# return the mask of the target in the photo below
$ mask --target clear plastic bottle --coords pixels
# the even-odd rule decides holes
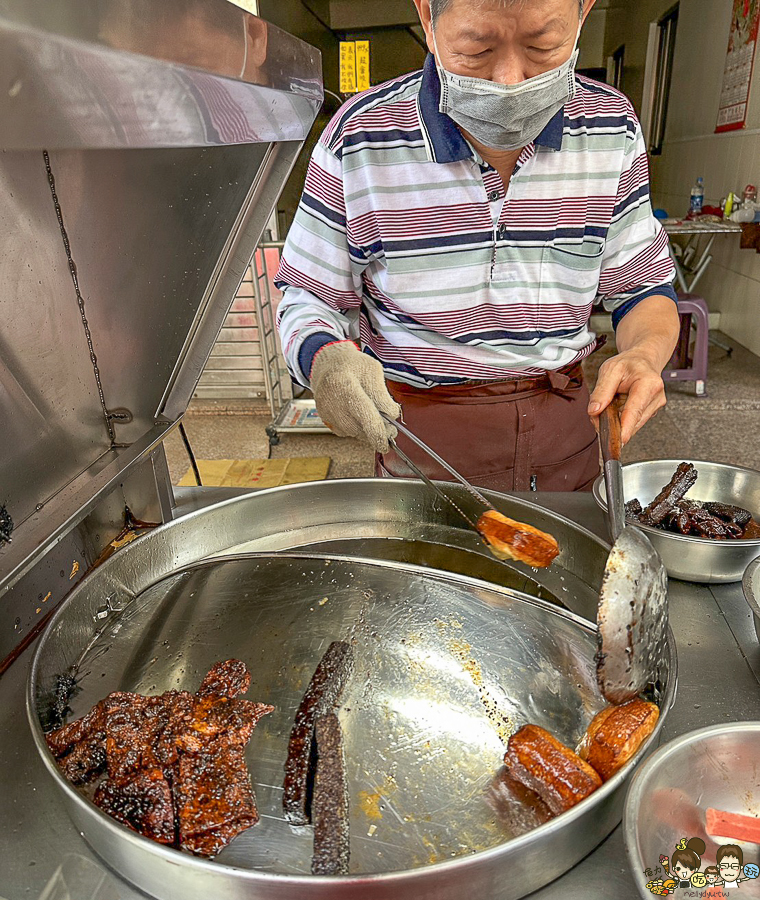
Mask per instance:
[[[704,187],[703,178],[699,177],[691,191],[689,217],[695,217],[701,215],[704,202]]]

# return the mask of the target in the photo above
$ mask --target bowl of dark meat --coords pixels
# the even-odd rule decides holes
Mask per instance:
[[[704,461],[687,462],[680,460],[651,460],[624,465],[623,472],[627,524],[634,524],[645,532],[660,555],[670,576],[692,582],[721,583],[740,581],[750,562],[760,555],[760,472],[743,467]],[[598,504],[606,510],[607,502],[604,480],[601,476],[594,483],[593,494]]]

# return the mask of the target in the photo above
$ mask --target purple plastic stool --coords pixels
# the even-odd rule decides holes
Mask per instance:
[[[696,396],[705,396],[708,363],[709,319],[708,308],[705,299],[697,295],[678,292],[678,309],[681,324],[678,344],[671,360],[672,368],[667,369],[661,374],[666,383],[674,381],[695,381]],[[693,357],[690,357],[690,344],[692,320],[696,327]]]

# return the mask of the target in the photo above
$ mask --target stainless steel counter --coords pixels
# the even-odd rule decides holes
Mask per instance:
[[[0,796],[3,800],[0,821],[0,900],[51,900],[139,900],[144,896],[113,875],[94,856],[71,823],[34,748],[24,712],[24,687],[31,658],[31,648],[0,679]],[[679,684],[677,700],[664,729],[664,741],[701,726],[736,720],[760,720],[760,651],[748,607],[743,598],[740,584],[708,586],[674,581],[670,583],[671,624],[677,640],[679,659]],[[538,900],[583,900],[605,896],[634,896],[633,876],[626,861],[620,827],[594,853],[560,879],[533,895]],[[604,535],[605,521],[590,495],[553,494],[530,498]],[[179,489],[177,515],[240,493],[222,489]],[[69,892],[62,892],[64,878]]]

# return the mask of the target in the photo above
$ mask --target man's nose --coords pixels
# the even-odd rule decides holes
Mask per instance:
[[[515,54],[508,54],[499,60],[493,71],[493,80],[502,84],[513,85],[523,82],[527,77],[523,63]]]

